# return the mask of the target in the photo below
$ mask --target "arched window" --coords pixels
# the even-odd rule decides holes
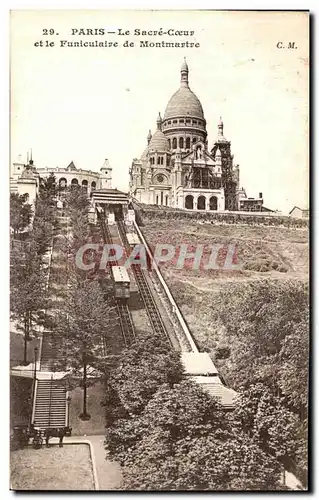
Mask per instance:
[[[165,198],[166,206],[168,205],[168,196],[167,194]]]
[[[190,149],[190,137],[187,137],[186,140],[186,149]]]
[[[184,140],[181,136],[179,139],[179,148],[183,149],[184,147]]]
[[[96,183],[97,182],[93,181],[91,183],[91,190],[95,190],[96,188]]]
[[[160,165],[161,158],[159,156],[157,159],[157,164]]]
[[[185,199],[185,208],[188,209],[193,209],[194,207],[194,199],[192,195],[187,195]]]
[[[88,182],[87,180],[83,180],[82,183],[82,189],[86,191],[87,191],[88,186]]]
[[[166,164],[166,166],[170,166],[170,159],[171,158],[167,157]]]
[[[74,178],[73,178],[71,182],[71,186],[74,187],[78,186],[78,179]]]
[[[164,158],[162,157],[161,157],[161,164],[162,166],[164,162]]]
[[[170,150],[171,148],[171,139],[168,139],[168,146]]]
[[[193,137],[193,141],[192,139],[193,144],[197,142],[197,138],[195,137]]]
[[[210,210],[217,210],[217,208],[218,200],[216,196],[212,196],[210,199]]]
[[[158,206],[159,202],[159,197],[160,196],[156,195],[156,203]]]
[[[172,149],[176,149],[177,147],[177,138],[173,138],[173,142]]]
[[[197,202],[197,209],[200,210],[205,210],[206,208],[206,200],[204,196],[199,196]]]

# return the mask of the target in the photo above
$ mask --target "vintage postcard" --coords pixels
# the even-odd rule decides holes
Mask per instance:
[[[228,491],[287,491],[308,490],[309,240],[309,11],[103,10],[12,10],[11,14],[10,69],[10,296],[10,468],[11,490]]]

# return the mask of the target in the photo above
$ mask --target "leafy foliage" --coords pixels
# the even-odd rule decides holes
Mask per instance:
[[[72,245],[75,251],[82,245],[88,241],[90,233],[90,228],[88,220],[89,199],[86,191],[79,186],[71,186],[66,190],[65,203],[70,219],[70,224],[72,228]]]
[[[63,306],[57,319],[56,329],[61,341],[61,358],[66,365],[76,370],[81,368],[85,364],[89,363],[93,366],[97,363],[103,352],[103,338],[110,334],[110,327],[112,323],[111,310],[107,303],[105,302],[103,294],[97,281],[89,279],[87,277],[74,272],[69,276],[68,291],[65,295]]]
[[[129,490],[193,490],[280,489],[280,463],[266,452],[262,451],[257,440],[244,432],[239,418],[235,418],[220,407],[219,403],[206,393],[197,385],[186,379],[178,355],[160,338],[144,335],[139,338],[138,342],[125,351],[118,365],[108,376],[108,387],[105,400],[108,426],[106,433],[106,446],[111,457],[123,466],[124,481],[122,487]]]
[[[237,400],[233,414],[234,421],[237,426],[253,438],[257,445],[271,455],[281,459],[288,457],[294,457],[296,450],[296,437],[298,425],[298,420],[297,416],[285,408],[282,398],[274,396],[267,387],[260,383],[258,383],[241,392]]]
[[[250,422],[246,428],[254,429],[259,436],[258,442],[262,447],[275,456],[296,460],[301,463],[303,469],[307,460],[304,426],[307,417],[308,385],[309,333],[308,311],[309,307],[308,288],[307,283],[295,280],[275,281],[264,280],[244,286],[240,284],[240,290],[235,287],[228,289],[221,294],[220,320],[222,324],[220,346],[228,345],[230,349],[228,358],[217,361],[228,382],[236,389],[243,387],[247,392],[242,407],[243,414],[248,418],[249,404],[253,408]],[[262,433],[267,442],[263,442]]]
[[[138,414],[142,411],[149,400],[161,385],[166,383],[170,386],[180,381],[183,375],[183,369],[180,361],[179,356],[176,352],[172,352],[167,342],[156,336],[144,334],[127,349],[122,352],[121,360],[116,370],[112,373],[108,384],[111,390],[116,390],[119,399],[122,405],[129,414]]]
[[[121,462],[123,466],[124,480],[123,487],[127,489],[142,490],[264,490],[279,489],[280,469],[279,463],[260,449],[257,443],[237,428],[233,428],[231,417],[224,412],[217,402],[195,385],[188,381],[184,381],[171,387],[163,384],[150,400],[142,413],[130,419],[121,419],[107,434],[108,448],[112,456]]]
[[[10,300],[11,316],[17,323],[17,327],[24,333],[25,343],[24,362],[27,363],[26,354],[26,342],[31,339],[31,335],[35,324],[41,324],[44,320],[44,311],[47,304],[46,275],[41,265],[41,260],[36,251],[35,244],[31,244],[25,245],[23,253],[12,252],[11,257],[11,280],[10,285],[11,293]]]
[[[47,198],[52,200],[57,194],[57,185],[56,178],[53,172],[46,178],[42,178],[40,179],[39,190],[39,194],[42,199],[46,199]]]
[[[14,238],[24,229],[29,226],[31,221],[33,212],[32,210],[32,206],[27,202],[28,196],[27,194],[21,195],[14,193],[10,193],[10,225],[14,231]]]

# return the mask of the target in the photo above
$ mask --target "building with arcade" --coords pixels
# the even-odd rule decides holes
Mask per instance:
[[[81,186],[90,196],[93,191],[100,189],[110,189],[112,184],[112,168],[107,158],[104,162],[99,172],[76,168],[73,161],[66,167],[46,167],[36,166],[32,158],[32,153],[25,164],[21,155],[13,162],[10,174],[10,191],[22,194],[28,193],[29,200],[32,204],[36,197],[41,179],[45,179],[54,173],[59,192],[63,192],[68,186]]]

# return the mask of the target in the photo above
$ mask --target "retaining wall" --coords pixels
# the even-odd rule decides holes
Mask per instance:
[[[190,211],[165,207],[149,206],[135,206],[139,223],[156,220],[178,220],[195,221],[205,223],[228,225],[236,224],[254,226],[262,226],[281,227],[307,229],[309,226],[309,220],[292,218],[288,216],[280,216],[258,213],[228,212],[230,213],[210,212],[204,212]]]

